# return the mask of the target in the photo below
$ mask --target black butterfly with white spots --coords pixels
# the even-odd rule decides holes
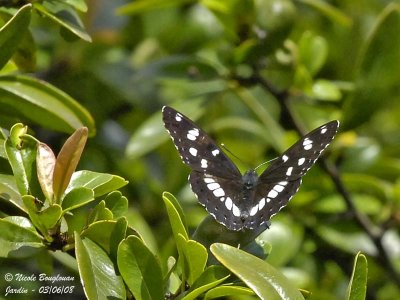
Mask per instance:
[[[206,133],[187,117],[170,107],[164,106],[162,110],[164,124],[181,156],[183,162],[191,167],[192,171],[189,176],[189,181],[192,189],[199,201],[216,220],[231,230],[237,231],[247,229],[254,229],[266,224],[270,218],[282,209],[299,189],[303,177],[333,139],[337,132],[339,125],[339,121],[331,121],[319,127],[307,134],[287,150],[279,157],[273,160],[269,166],[259,177],[253,168],[242,175],[236,166]]]

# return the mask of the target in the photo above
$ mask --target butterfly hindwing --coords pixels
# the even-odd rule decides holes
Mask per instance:
[[[207,134],[188,118],[182,114],[170,107],[164,105],[163,110],[163,120],[166,128],[170,134],[177,149],[184,163],[188,165],[194,170],[201,172],[207,172],[217,176],[228,178],[240,178],[241,174],[237,168],[233,163]]]
[[[206,209],[218,222],[223,224],[228,228],[232,230],[239,230],[243,228],[243,221],[241,218],[241,213],[239,205],[241,203],[242,187],[241,181],[235,181],[218,177],[205,173],[194,171],[192,171],[189,177],[189,181],[192,189],[196,195],[200,204],[202,204]]]

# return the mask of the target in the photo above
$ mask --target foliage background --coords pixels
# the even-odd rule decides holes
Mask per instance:
[[[196,120],[209,133],[252,167],[275,157],[297,139],[296,126],[306,131],[332,119],[340,119],[342,124],[339,135],[330,147],[327,160],[340,171],[339,177],[349,193],[353,206],[349,206],[322,167],[315,167],[308,173],[298,194],[280,214],[272,219],[272,227],[262,235],[273,246],[268,262],[280,268],[300,287],[312,291],[314,299],[340,299],[344,296],[355,252],[362,251],[369,259],[368,298],[373,299],[395,299],[399,297],[400,243],[399,233],[400,111],[399,101],[400,63],[400,7],[389,1],[333,1],[289,0],[255,1],[258,10],[253,11],[253,1],[164,1],[149,1],[140,7],[140,1],[135,2],[88,0],[89,11],[80,15],[92,39],[90,43],[64,32],[39,15],[34,15],[30,27],[36,49],[36,65],[29,71],[35,76],[55,85],[86,107],[96,122],[96,135],[88,140],[79,168],[116,174],[129,180],[130,184],[121,191],[130,202],[129,223],[141,233],[151,249],[164,258],[172,252],[171,231],[160,195],[166,190],[176,195],[181,202],[193,231],[207,214],[197,203],[187,184],[188,168],[184,166],[162,127],[160,111],[164,104],[173,105]],[[2,128],[9,128],[17,120],[29,125],[37,137],[57,151],[67,136],[24,118],[7,118],[0,119]],[[256,69],[268,80],[268,86],[254,78]],[[270,33],[262,44],[256,33],[261,29]],[[367,227],[360,225],[359,214],[368,218]],[[367,231],[378,232],[373,241]],[[291,96],[285,97],[275,91],[284,91]],[[237,162],[242,171],[249,166]],[[379,246],[389,256],[388,262]]]

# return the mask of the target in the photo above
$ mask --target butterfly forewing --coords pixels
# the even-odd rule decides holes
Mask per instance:
[[[290,181],[302,177],[311,168],[323,151],[333,139],[337,131],[339,125],[339,121],[331,121],[317,128],[304,136],[287,150],[279,157],[275,159],[267,169],[261,174],[260,179],[261,182],[276,182],[284,180]]]
[[[188,165],[194,170],[201,172],[206,172],[223,178],[240,179],[241,175],[238,169],[209,136],[187,117],[170,107],[164,105],[163,110],[163,120],[166,128],[170,134],[176,147],[179,152],[184,163]]]

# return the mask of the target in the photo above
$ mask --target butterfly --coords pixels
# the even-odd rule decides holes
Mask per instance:
[[[247,229],[251,230],[267,224],[271,217],[280,211],[298,191],[302,181],[302,177],[315,163],[320,155],[336,135],[339,125],[339,121],[335,120],[327,123],[315,129],[304,136],[287,150],[279,157],[273,160],[263,173],[259,176],[253,168],[242,175],[238,168],[206,133],[197,125],[183,114],[168,106],[164,106],[162,110],[164,124],[172,139],[184,163],[192,169],[188,179],[192,189],[199,201],[214,218],[229,229],[235,231]]]

